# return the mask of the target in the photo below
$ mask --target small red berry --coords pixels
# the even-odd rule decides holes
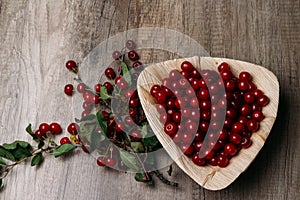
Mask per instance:
[[[111,83],[107,82],[106,82],[102,85],[106,87],[104,88],[106,88],[108,93],[111,93],[113,91],[113,87]]]
[[[66,144],[71,144],[71,142],[69,138],[67,137],[63,137],[62,139],[61,137],[60,143],[61,145]]]
[[[136,44],[135,43],[133,40],[127,40],[126,43],[126,47],[130,50],[132,50],[136,48]]]
[[[64,89],[64,93],[69,96],[72,96],[74,87],[73,86],[72,84],[68,84],[66,85],[65,85]]]
[[[227,156],[223,155],[218,155],[216,159],[217,159],[218,166],[223,168],[227,166],[229,164],[229,160]]]
[[[50,128],[49,124],[45,123],[43,123],[39,125],[39,130],[40,130],[42,135],[44,135],[52,129]]]
[[[75,73],[79,72],[78,71],[78,67],[75,61],[71,60],[70,60],[66,62],[66,68],[69,69],[69,70],[74,72]]]
[[[232,156],[233,156],[237,153],[237,149],[233,144],[229,143],[228,143],[226,144],[225,144],[224,148],[224,152],[229,155]]]
[[[230,70],[230,67],[228,63],[225,62],[221,63],[218,67],[218,71],[221,72],[225,70],[228,70],[226,71]]]
[[[98,157],[97,160],[97,165],[102,167],[106,166],[105,163],[104,159],[102,157]]]
[[[115,73],[114,69],[113,69],[110,67],[108,67],[105,71],[105,76],[109,79],[114,79],[116,77],[116,73]]]
[[[195,69],[193,65],[189,62],[188,61],[184,61],[183,63],[182,61],[181,67],[182,71],[190,72]]]
[[[106,158],[106,162],[105,160],[106,165],[111,167],[115,165],[116,164],[116,160],[113,158]]]
[[[171,122],[167,122],[164,127],[164,130],[166,134],[171,135],[175,134],[178,130],[178,127],[175,123]]]
[[[83,83],[79,83],[77,86],[77,91],[80,93],[84,93],[86,89],[86,85]]]
[[[249,131],[256,132],[259,128],[259,124],[256,120],[252,119],[250,119],[247,123],[247,127]]]
[[[133,61],[135,61],[139,60],[139,56],[135,50],[132,50],[128,52],[128,58]]]
[[[76,123],[70,123],[68,127],[67,126],[67,131],[72,135],[77,135],[79,131],[80,128],[78,124]]]
[[[62,133],[62,129],[60,125],[57,123],[51,123],[50,125],[50,129],[52,133],[57,134],[58,134]]]
[[[95,92],[99,93],[101,89],[101,84],[97,83],[99,84],[95,84],[94,88]]]
[[[239,74],[239,78],[240,80],[248,82],[252,80],[252,75],[251,77],[250,73],[244,71]]]
[[[46,133],[42,133],[40,130],[36,130],[35,133],[35,134],[38,138],[42,138],[45,134]]]

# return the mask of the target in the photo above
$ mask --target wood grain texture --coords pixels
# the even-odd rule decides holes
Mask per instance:
[[[150,125],[161,144],[178,166],[196,182],[203,187],[210,190],[220,190],[229,186],[240,174],[244,172],[259,153],[269,135],[276,118],[277,114],[279,99],[279,84],[275,75],[270,71],[260,66],[254,64],[236,60],[223,58],[203,57],[194,56],[190,58],[175,59],[149,65],[139,76],[137,84],[140,100]],[[200,167],[194,164],[192,160],[187,156],[185,156],[179,146],[164,131],[164,125],[160,120],[160,114],[156,108],[156,100],[150,93],[151,88],[155,85],[161,85],[164,79],[168,78],[171,71],[176,70],[181,71],[180,65],[185,61],[189,61],[196,68],[200,70],[212,70],[217,71],[220,63],[225,62],[229,64],[232,72],[237,77],[243,70],[248,72],[254,77],[252,82],[270,98],[270,103],[262,109],[266,119],[261,121],[259,130],[252,134],[251,140],[254,142],[249,148],[240,150],[239,154],[231,159],[229,165],[225,168],[221,168],[217,166],[211,166],[209,165]],[[209,129],[205,135],[213,134],[217,132]],[[220,109],[216,112],[226,114],[225,109]],[[225,118],[218,117],[217,121],[225,120]],[[225,91],[221,92],[217,95],[225,95]],[[191,132],[192,138],[197,133]],[[184,133],[179,128],[178,133]],[[181,121],[180,124],[184,125],[185,121]],[[211,119],[210,124],[215,123]],[[205,137],[203,144],[207,142]],[[181,111],[186,108],[181,107]],[[183,90],[192,89],[191,87]],[[203,152],[199,152],[200,156]],[[192,142],[190,140],[189,146]]]
[[[279,113],[273,129],[261,152],[245,173],[226,189],[218,192],[213,192],[203,189],[195,183],[179,169],[175,169],[174,180],[180,181],[180,187],[176,189],[165,186],[157,181],[155,189],[135,182],[132,175],[119,173],[109,170],[99,169],[94,163],[94,159],[81,153],[69,158],[49,159],[38,169],[22,165],[16,168],[5,181],[5,187],[0,194],[0,199],[151,199],[163,198],[168,199],[231,199],[297,199],[300,195],[300,127],[299,123],[300,113],[299,80],[300,46],[300,2],[296,0],[222,0],[218,1],[204,0],[122,0],[102,1],[96,0],[84,1],[64,0],[46,1],[22,0],[0,0],[0,59],[1,63],[0,84],[0,143],[8,142],[18,139],[30,140],[23,130],[30,121],[36,127],[40,122],[60,121],[64,128],[73,118],[72,100],[61,93],[63,86],[72,80],[73,76],[64,70],[64,64],[67,59],[74,59],[80,61],[100,42],[117,33],[133,28],[155,26],[169,28],[185,33],[200,43],[212,56],[232,58],[256,63],[269,69],[278,77],[281,87]],[[162,59],[166,60],[174,58],[173,54],[157,51],[146,51],[142,59],[150,63]]]

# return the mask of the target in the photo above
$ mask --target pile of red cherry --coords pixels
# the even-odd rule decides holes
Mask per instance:
[[[265,118],[261,109],[269,103],[269,99],[252,81],[252,77],[249,73],[244,71],[240,73],[238,78],[234,76],[228,63],[223,62],[218,67],[218,72],[210,70],[206,70],[198,71],[189,61],[184,61],[181,65],[181,71],[173,70],[169,73],[169,77],[164,79],[161,85],[153,85],[150,92],[157,102],[156,107],[159,114],[160,112],[160,120],[164,125],[164,130],[181,149],[184,154],[192,159],[195,164],[199,166],[203,166],[209,164],[213,166],[226,167],[229,163],[230,158],[238,154],[240,149],[252,146],[251,133],[258,131],[260,122]]]

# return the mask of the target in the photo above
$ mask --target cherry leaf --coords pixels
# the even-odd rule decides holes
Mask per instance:
[[[12,153],[1,146],[0,147],[0,156],[9,160],[14,161],[15,161],[15,158],[13,154]]]
[[[0,166],[6,166],[7,165],[5,161],[4,161],[2,157],[0,157]]]
[[[42,153],[39,153],[33,157],[31,161],[31,166],[35,166],[40,164],[43,160],[43,156]]]
[[[61,145],[54,149],[53,152],[52,152],[55,157],[58,157],[72,151],[76,148],[76,146],[72,144],[64,144],[62,145]]]
[[[127,85],[131,85],[132,81],[131,80],[131,75],[128,69],[128,67],[126,63],[125,62],[121,62],[122,73],[123,75],[124,80],[129,84]]]
[[[122,150],[120,150],[120,155],[121,159],[126,166],[131,169],[135,171],[139,171],[141,170],[141,166],[137,158],[136,157],[136,156],[129,152]]]
[[[103,118],[102,113],[100,110],[99,112],[96,113],[98,114],[96,114],[98,122],[100,127],[104,133],[105,135],[107,132],[107,123],[105,119]]]

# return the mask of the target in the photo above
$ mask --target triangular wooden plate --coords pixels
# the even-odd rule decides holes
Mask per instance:
[[[265,68],[254,64],[236,60],[223,58],[201,57],[199,62],[199,57],[193,57],[191,58],[171,60],[160,63],[150,65],[143,70],[139,77],[137,85],[138,93],[147,118],[154,132],[164,148],[171,157],[183,171],[189,175],[192,179],[205,188],[211,190],[219,190],[225,188],[235,180],[249,166],[263,146],[271,130],[277,114],[279,99],[279,84],[275,75]],[[195,165],[191,160],[191,159],[184,155],[179,148],[168,135],[164,133],[163,125],[159,120],[159,114],[155,107],[155,101],[149,92],[151,88],[154,84],[162,85],[162,79],[168,77],[170,71],[174,69],[181,70],[180,65],[185,60],[191,62],[196,68],[217,70],[217,66],[223,62],[227,62],[231,67],[232,71],[236,76],[242,71],[248,71],[253,77],[253,82],[270,98],[270,102],[267,106],[263,108],[263,112],[266,117],[260,124],[260,129],[255,133],[253,133],[251,138],[254,144],[247,149],[242,149],[238,154],[230,160],[230,164],[226,167],[222,168],[215,166],[209,166],[200,167]]]

